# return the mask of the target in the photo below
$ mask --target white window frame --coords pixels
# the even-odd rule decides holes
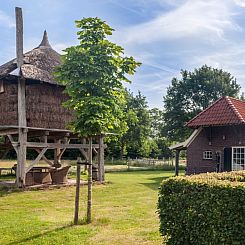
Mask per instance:
[[[237,147],[232,147],[232,171],[245,170],[245,146],[235,146]]]
[[[213,158],[213,152],[211,150],[207,150],[203,152],[203,160],[212,160]]]

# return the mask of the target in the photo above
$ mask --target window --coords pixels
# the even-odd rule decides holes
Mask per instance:
[[[0,93],[4,93],[4,85],[3,81],[0,81]]]
[[[233,147],[232,150],[232,170],[244,170],[245,168],[245,147]]]
[[[212,159],[213,158],[212,155],[212,151],[204,151],[203,154],[203,159],[208,160]]]

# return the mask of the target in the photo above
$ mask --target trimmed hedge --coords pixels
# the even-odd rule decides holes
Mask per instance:
[[[175,177],[162,182],[159,193],[158,206],[158,212],[160,220],[160,231],[166,240],[166,244],[185,244],[192,245],[204,244],[214,245],[245,244],[245,171],[237,171],[239,172],[219,173],[211,173],[196,175],[185,177]]]

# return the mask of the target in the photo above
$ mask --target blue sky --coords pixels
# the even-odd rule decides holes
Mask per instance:
[[[76,33],[74,21],[86,17],[100,17],[116,30],[112,38],[114,42],[124,47],[126,55],[132,55],[143,64],[132,79],[133,83],[129,87],[134,92],[141,91],[147,98],[150,107],[163,107],[163,96],[173,77],[178,76],[181,69],[191,70],[204,64],[223,69],[231,73],[242,87],[242,91],[245,91],[245,0],[123,0],[37,0],[0,0],[0,65],[15,56],[15,30],[14,7],[18,6],[23,8],[24,20],[24,38],[25,52],[39,45],[44,29],[48,31],[50,44],[59,52],[66,47],[77,44]]]

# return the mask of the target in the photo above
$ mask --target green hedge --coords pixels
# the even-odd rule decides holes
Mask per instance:
[[[245,171],[221,173],[210,173],[190,176],[188,177],[176,177],[163,181],[159,193],[158,208],[158,212],[160,220],[160,231],[167,244],[188,244],[203,245],[207,244],[211,245],[230,244],[245,244]]]

